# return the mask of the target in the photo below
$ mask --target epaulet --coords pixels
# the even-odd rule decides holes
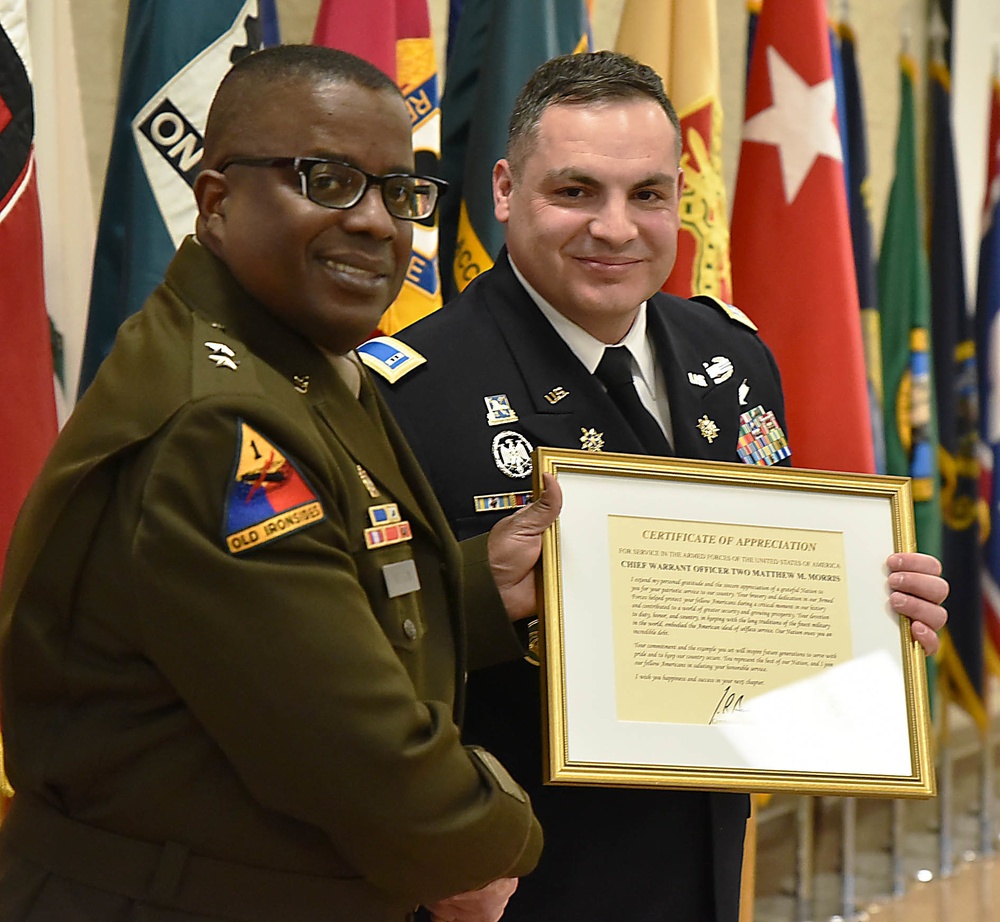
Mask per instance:
[[[425,357],[408,345],[390,336],[380,336],[369,340],[358,346],[356,350],[362,362],[372,371],[378,374],[390,383],[394,383],[414,369],[426,362]]]
[[[731,319],[746,326],[753,331],[757,333],[758,329],[753,322],[742,310],[735,306],[727,303],[711,295],[704,294],[693,296],[690,300],[694,301],[715,307],[721,310]]]

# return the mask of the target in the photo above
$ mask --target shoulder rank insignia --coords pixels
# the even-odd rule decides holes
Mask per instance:
[[[216,367],[224,367],[236,371],[239,364],[235,357],[235,353],[230,347],[223,343],[210,341],[206,341],[203,345],[211,351],[207,358],[215,362]]]
[[[363,363],[372,371],[378,374],[390,383],[394,383],[414,369],[425,363],[426,359],[413,348],[390,336],[381,336],[369,340],[357,347],[356,352]]]
[[[279,448],[242,420],[238,420],[237,451],[233,475],[227,491],[222,532],[230,553],[238,554],[322,521],[326,517],[316,494],[292,462]]]
[[[721,300],[714,296],[705,294],[693,296],[691,300],[721,309],[730,319],[747,327],[756,333],[759,329],[748,316],[741,310],[737,307]]]

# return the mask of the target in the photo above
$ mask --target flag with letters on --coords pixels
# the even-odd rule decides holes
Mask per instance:
[[[788,434],[795,466],[870,473],[874,465],[858,298],[843,167],[843,149],[837,122],[837,104],[825,0],[767,0],[762,8],[754,37],[732,221],[731,248],[734,300],[750,316],[773,351],[784,382]]]
[[[491,178],[494,163],[505,156],[507,127],[516,96],[535,68],[553,56],[592,49],[586,0],[465,0],[454,38],[442,108],[442,176],[451,185],[441,207],[441,252],[446,295],[463,290],[474,277],[490,268],[504,241],[503,227],[494,219]]]
[[[194,231],[196,208],[191,186],[200,167],[207,113],[219,83],[234,63],[262,46],[257,0],[134,0],[129,5],[116,118],[100,216],[79,393],[86,389],[111,347],[119,325],[139,308],[161,280],[169,262],[183,238]]]
[[[662,290],[687,298],[699,294],[710,294],[728,302],[732,301],[728,212],[722,166],[722,124],[716,6],[715,0],[626,0],[615,48],[653,68],[659,75],[680,119],[683,148],[680,164],[685,178],[680,207],[681,222],[675,265]]]
[[[982,477],[982,493],[989,510],[988,530],[984,537],[982,581],[986,635],[989,641],[984,651],[993,671],[1000,673],[1000,481],[1000,344],[1000,73],[995,73],[991,80],[990,113],[986,185],[982,217],[976,305],[976,345],[980,371],[979,379]]]
[[[15,517],[56,436],[57,429],[50,328],[46,313],[43,274],[43,243],[38,197],[34,146],[35,119],[25,0],[0,0],[0,394],[0,434],[4,456],[4,476],[0,499],[0,567],[1,571]]]
[[[441,120],[436,55],[431,33],[427,0],[323,0],[316,22],[312,43],[349,52],[370,62],[395,80],[404,96],[410,116],[417,174],[439,176]],[[402,290],[379,322],[379,331],[390,335],[439,308],[442,302],[438,254],[438,229],[436,216],[428,221],[414,222],[412,251]]]

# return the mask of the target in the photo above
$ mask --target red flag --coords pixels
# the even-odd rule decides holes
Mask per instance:
[[[0,344],[0,433],[4,454],[4,481],[0,496],[0,570],[2,566],[16,514],[52,443],[57,430],[50,334],[44,299],[41,222],[38,202],[33,143],[34,120],[31,84],[25,62],[27,37],[24,2],[0,6]]]
[[[746,115],[734,202],[731,245],[734,291],[737,303],[752,318],[777,358],[785,389],[789,435],[795,466],[866,472],[874,471],[863,349],[843,166],[843,154],[836,118],[836,96],[831,61],[825,0],[767,0],[759,18],[748,80]]]
[[[417,173],[438,176],[440,155],[440,113],[436,56],[431,34],[427,0],[322,0],[312,43],[347,51],[370,62],[394,79],[405,97],[411,118]],[[379,331],[391,334],[439,308],[442,302],[438,261],[438,229],[436,219],[434,226],[414,223],[412,252],[402,291],[380,320]]]

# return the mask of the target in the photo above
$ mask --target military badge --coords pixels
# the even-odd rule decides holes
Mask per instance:
[[[741,415],[737,449],[738,456],[744,463],[766,466],[772,465],[792,454],[785,435],[777,421],[773,411],[764,411],[763,407],[759,405],[751,410]]]
[[[228,346],[223,343],[207,341],[203,345],[211,350],[208,358],[215,362],[216,367],[224,367],[230,370],[236,371],[239,364],[236,360],[234,351]]]
[[[531,457],[533,446],[522,434],[509,430],[504,430],[495,436],[492,443],[492,452],[498,469],[507,476],[516,479],[531,476],[533,468]]]
[[[242,420],[238,420],[236,461],[233,475],[227,491],[222,533],[230,553],[239,554],[322,521],[326,517],[316,494],[292,462],[279,448]]]
[[[706,415],[699,419],[697,425],[702,436],[711,444],[718,436],[720,431],[716,423],[710,419]]]
[[[492,512],[525,506],[531,502],[531,492],[517,492],[511,493],[473,496],[475,512]]]
[[[360,464],[356,464],[356,468],[358,472],[360,480],[366,489],[370,497],[377,498],[380,494],[377,487],[366,470]]]
[[[581,426],[581,433],[580,440],[582,449],[588,451],[596,452],[602,450],[604,445],[603,432],[597,432],[594,428],[586,429]]]
[[[557,386],[545,395],[546,401],[553,405],[554,405],[563,399],[569,396],[569,392],[560,386]]]
[[[368,507],[368,513],[371,524],[374,526],[399,522],[401,519],[397,503],[388,503]]]
[[[388,336],[381,336],[369,340],[357,347],[356,351],[361,361],[372,371],[378,374],[390,383],[393,383],[417,367],[426,363],[426,359],[418,352],[395,338]]]
[[[391,545],[411,540],[412,534],[410,523],[404,520],[394,524],[367,528],[364,531],[364,538],[367,549],[371,550],[379,547]]]
[[[688,379],[691,384],[700,387],[707,388],[708,386],[707,380],[703,374],[688,372]]]
[[[517,421],[518,417],[510,405],[509,399],[505,393],[483,397],[487,410],[486,418],[488,425],[493,426],[508,424]]]
[[[731,377],[734,371],[733,364],[727,357],[721,356],[715,356],[708,362],[702,363],[708,375],[716,385],[723,383]]]

